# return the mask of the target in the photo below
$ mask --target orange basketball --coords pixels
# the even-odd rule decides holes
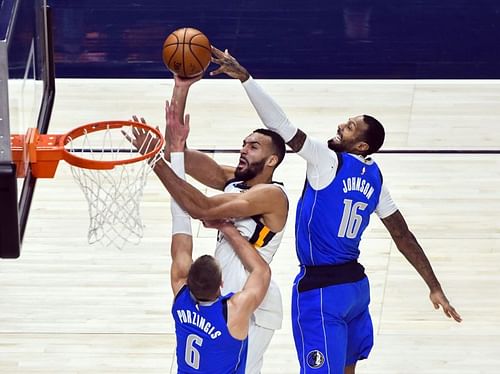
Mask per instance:
[[[166,39],[163,45],[162,57],[165,64],[168,69],[181,77],[187,78],[196,76],[204,72],[210,63],[211,59],[211,46],[207,37],[199,30],[192,28],[181,28],[171,33]]]

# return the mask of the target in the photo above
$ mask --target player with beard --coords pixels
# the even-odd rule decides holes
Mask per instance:
[[[290,147],[307,161],[306,182],[302,196],[298,202],[295,227],[296,250],[300,265],[300,271],[295,280],[292,293],[292,322],[294,338],[302,373],[350,374],[355,372],[356,361],[367,358],[373,344],[373,329],[368,307],[370,299],[369,283],[362,265],[358,263],[361,236],[368,224],[371,213],[375,212],[389,231],[398,248],[425,281],[430,291],[430,299],[436,309],[442,307],[446,316],[460,322],[461,318],[448,301],[426,255],[407,225],[402,215],[391,198],[378,166],[370,156],[382,146],[385,135],[383,126],[374,117],[367,115],[358,115],[339,125],[335,136],[326,143],[312,139],[291,123],[281,109],[227,50],[223,52],[212,46],[213,56],[212,61],[220,65],[211,75],[223,73],[240,80],[265,126],[281,135]]]
[[[274,171],[284,158],[285,152],[285,143],[279,135],[267,129],[256,129],[243,140],[237,167],[220,165],[204,153],[186,147],[184,153],[185,171],[204,185],[226,192],[215,196],[207,197],[191,185],[174,174],[166,162],[160,160],[153,169],[171,195],[188,214],[197,219],[209,220],[230,218],[237,229],[255,248],[266,262],[270,263],[282,239],[288,212],[288,199],[282,183],[272,181]],[[263,363],[263,356],[275,331],[281,327],[283,315],[280,290],[272,279],[268,291],[263,301],[255,311],[250,322],[248,337],[248,352],[245,374],[259,374]],[[175,84],[171,102],[166,104],[166,115],[167,119],[165,158],[170,158],[170,144],[185,144],[189,131],[189,115],[183,116],[189,87],[201,77],[186,80],[175,76]],[[222,268],[223,293],[237,292],[243,288],[248,274],[240,260],[223,234],[219,232],[215,252],[215,256]],[[145,135],[142,131],[137,130],[133,141],[136,146],[143,144]]]

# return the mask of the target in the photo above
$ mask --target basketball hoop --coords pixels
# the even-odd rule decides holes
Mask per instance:
[[[89,206],[89,221],[88,240],[90,244],[101,242],[106,246],[113,245],[121,250],[127,243],[138,244],[143,235],[143,226],[140,216],[140,202],[148,176],[157,161],[161,158],[164,139],[159,130],[142,123],[131,121],[109,121],[88,124],[74,129],[62,135],[39,134],[36,129],[29,129],[26,135],[11,135],[13,159],[16,163],[19,177],[24,177],[27,169],[25,164],[29,163],[33,176],[40,178],[54,178],[58,163],[62,159],[70,164],[73,177],[83,191]],[[138,149],[131,142],[138,134],[143,141]]]

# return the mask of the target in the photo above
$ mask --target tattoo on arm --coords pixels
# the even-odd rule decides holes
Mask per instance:
[[[292,139],[287,143],[294,152],[299,152],[302,148],[306,139],[307,136],[302,130],[298,129],[296,133]]]
[[[438,280],[435,275],[431,265],[424,251],[413,234],[409,229],[402,215],[399,210],[388,217],[381,220],[390,233],[398,249],[421,276],[431,290],[440,289],[441,287]]]

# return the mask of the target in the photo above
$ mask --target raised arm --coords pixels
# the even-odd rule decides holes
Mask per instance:
[[[331,173],[332,167],[335,173],[338,162],[335,153],[328,149],[326,142],[322,143],[308,137],[304,132],[293,125],[288,118],[280,106],[262,88],[249,74],[247,70],[242,66],[238,62],[227,50],[223,52],[212,46],[213,62],[219,65],[219,68],[210,73],[211,75],[226,74],[231,77],[240,80],[251,102],[258,114],[263,124],[268,128],[279,134],[293,151],[296,152],[308,162],[308,168],[312,170],[317,175],[323,175]]]
[[[234,167],[220,165],[205,153],[195,150],[187,148],[186,140],[188,135],[186,132],[184,141],[185,163],[185,169],[187,173],[205,185],[219,190],[223,190],[227,181],[234,177]],[[180,129],[176,124],[183,123],[184,119],[184,115],[187,98],[191,85],[201,79],[202,75],[189,79],[185,79],[175,75],[175,83],[171,99],[171,103],[175,104],[175,121],[168,122],[167,117],[167,132],[165,152],[166,159],[169,159],[171,144],[171,137],[177,135],[174,132]]]
[[[460,316],[453,306],[449,302],[445,295],[428,259],[413,233],[409,229],[405,220],[398,209],[396,212],[381,220],[391,235],[398,249],[416,270],[423,279],[429,288],[431,301],[437,310],[441,306],[446,316],[453,319],[458,322],[462,320]]]
[[[192,249],[193,245],[191,229],[191,222],[190,218],[185,211],[184,212],[173,198],[171,204],[172,226],[171,253],[172,258],[171,273],[171,285],[174,297],[187,282],[189,270],[192,263]],[[182,180],[184,177],[184,156],[182,152],[177,153],[172,153],[172,166],[176,173]]]
[[[297,153],[302,147],[303,143],[293,139],[298,131],[296,127],[292,124],[277,103],[268,95],[255,83],[246,69],[226,50],[223,52],[212,45],[213,62],[220,66],[209,74],[213,76],[223,73],[233,78],[239,79],[242,83],[261,120],[265,126],[279,134],[287,143],[293,141],[291,147]],[[304,139],[306,138],[304,133],[302,133]],[[296,145],[295,149],[292,145]]]

